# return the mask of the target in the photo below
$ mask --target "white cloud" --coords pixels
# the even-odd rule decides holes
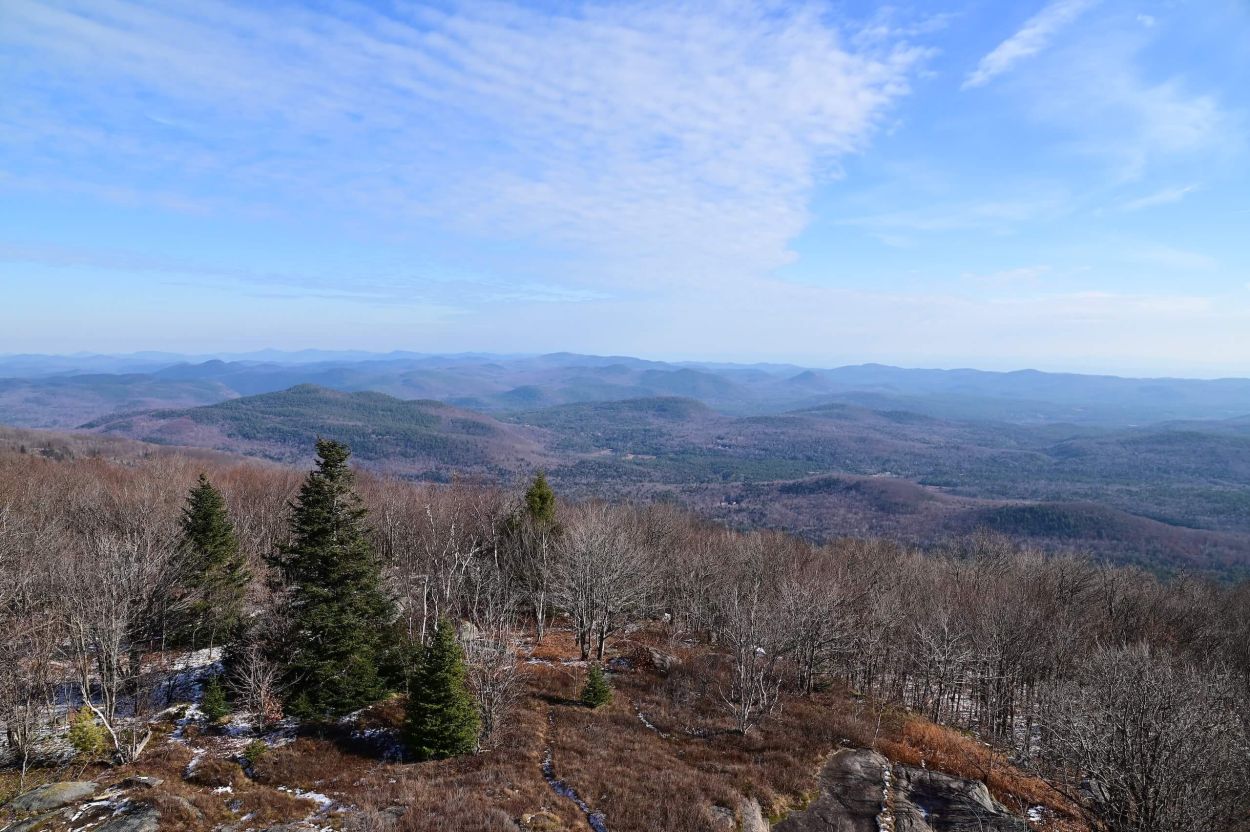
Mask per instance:
[[[91,174],[79,187],[94,193],[179,190],[219,202],[280,213],[291,203],[334,209],[364,226],[441,223],[465,233],[562,246],[584,255],[588,281],[609,262],[607,280],[706,281],[776,269],[790,258],[789,243],[806,225],[808,200],[817,182],[838,175],[840,159],[864,148],[924,52],[897,40],[849,45],[844,33],[817,12],[733,2],[592,5],[551,14],[505,4],[467,3],[449,12],[414,4],[389,17],[350,3],[324,12],[245,3],[150,6],[133,0],[73,1],[53,6],[30,0],[8,0],[0,42],[40,70],[17,74],[0,106],[0,142],[21,146],[37,181],[71,183],[78,168]]]
[[[1058,32],[1075,22],[1080,16],[1097,4],[1098,0],[1054,0],[1026,22],[1022,28],[982,58],[972,73],[967,77],[962,86],[966,89],[982,86],[994,78],[1008,71],[1021,60],[1037,54],[1047,47]]]

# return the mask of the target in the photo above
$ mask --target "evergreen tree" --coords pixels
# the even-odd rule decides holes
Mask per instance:
[[[613,691],[607,676],[599,665],[592,665],[589,670],[587,680],[581,694],[581,702],[588,707],[597,708],[610,702],[613,696]]]
[[[551,526],[555,523],[556,498],[554,493],[547,481],[544,474],[540,472],[535,477],[525,494],[526,511],[530,519],[537,524],[547,527]]]
[[[86,760],[96,760],[103,757],[108,747],[108,736],[105,728],[98,720],[90,708],[83,706],[71,716],[68,739],[77,754]]]
[[[467,685],[464,655],[451,624],[445,619],[440,622],[413,675],[407,712],[406,739],[412,754],[423,760],[444,758],[474,751],[478,740],[480,721],[476,703]]]
[[[246,591],[252,577],[240,548],[221,493],[201,474],[196,485],[189,494],[182,513],[179,552],[180,579],[187,597],[182,632],[194,647],[204,643],[210,647],[236,636],[242,624]]]
[[[366,536],[365,518],[367,513],[354,489],[354,477],[347,464],[351,450],[342,443],[319,439],[317,469],[309,473],[292,508],[290,544],[281,548],[273,562],[283,581],[280,608],[285,625],[270,639],[270,657],[283,668],[284,689],[292,693],[287,710],[302,717],[335,718],[377,701],[387,689],[378,665],[383,662],[394,613],[393,603],[382,590],[381,565]]]
[[[201,702],[201,709],[210,724],[214,724],[219,722],[229,715],[230,710],[226,698],[225,691],[219,676],[214,675],[206,683]]]

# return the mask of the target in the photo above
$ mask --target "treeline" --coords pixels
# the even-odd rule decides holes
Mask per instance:
[[[543,639],[554,622],[571,630],[585,659],[602,662],[616,634],[646,622],[660,623],[674,639],[705,644],[683,695],[706,697],[732,730],[746,733],[777,714],[784,700],[840,685],[880,707],[901,706],[975,733],[1041,771],[1099,826],[1112,832],[1236,827],[1246,821],[1250,755],[1250,588],[1181,578],[1164,583],[1140,571],[1040,555],[984,534],[941,553],[919,553],[885,541],[845,540],[817,547],[783,534],[726,532],[667,505],[632,506],[560,501],[541,477],[511,489],[461,482],[442,487],[352,474],[343,445],[321,443],[318,469],[305,476],[287,469],[166,456],[112,463],[97,459],[55,461],[14,454],[0,457],[0,714],[15,758],[34,756],[68,676],[105,731],[117,759],[134,759],[147,741],[145,722],[186,649],[223,647],[230,698],[262,722],[288,715],[330,721],[397,691],[408,694],[408,745],[419,758],[488,748],[521,696],[521,640]]]

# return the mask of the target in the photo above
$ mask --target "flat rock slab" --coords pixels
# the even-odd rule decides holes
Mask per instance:
[[[97,783],[86,781],[63,781],[43,785],[12,800],[9,805],[11,809],[22,814],[46,812],[58,809],[86,799],[95,793],[99,788]]]
[[[158,832],[160,816],[158,811],[154,808],[145,806],[126,813],[111,817],[102,824],[95,828],[94,832]]]

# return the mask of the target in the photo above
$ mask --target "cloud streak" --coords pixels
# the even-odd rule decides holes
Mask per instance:
[[[975,69],[968,75],[961,87],[966,90],[986,85],[996,77],[1009,71],[1019,62],[1037,54],[1046,48],[1058,33],[1069,26],[1097,4],[1100,0],[1054,0],[1026,22],[1023,27],[982,58]]]
[[[1165,188],[1143,196],[1125,202],[1120,206],[1123,211],[1137,211],[1178,202],[1197,189],[1196,184],[1186,186]]]

